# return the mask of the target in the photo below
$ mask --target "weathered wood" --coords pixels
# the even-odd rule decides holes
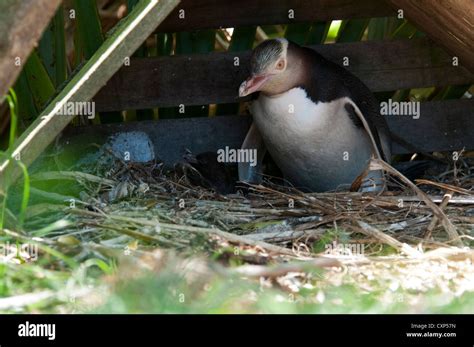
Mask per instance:
[[[118,70],[123,63],[124,59],[132,54],[178,4],[180,0],[144,0],[139,3],[131,14],[121,23],[119,28],[110,36],[79,72],[64,88],[55,99],[51,102],[37,119],[28,128],[15,143],[11,158],[0,163],[0,182],[5,190],[18,176],[20,171],[14,160],[20,160],[26,165],[31,164],[41,153],[70,122],[75,116],[61,114],[60,110],[68,103],[75,102],[85,102],[91,99],[97,92]]]
[[[2,0],[0,4],[0,103],[1,103],[10,86],[11,88],[24,65],[30,53],[40,38],[44,30],[55,13],[61,1],[59,0]]]
[[[406,116],[387,116],[388,125],[395,134],[404,139],[420,150],[427,152],[430,151],[458,151],[465,147],[467,149],[474,149],[474,100],[462,99],[464,100],[437,101],[421,103],[420,118],[416,119]],[[408,153],[410,151],[394,143],[394,153]]]
[[[337,19],[383,17],[397,14],[387,4],[379,0],[314,0],[310,1],[240,0],[183,0],[179,7],[172,13],[158,29],[161,32],[172,32],[211,28],[245,26],[294,23],[299,22],[324,21]],[[294,18],[288,15],[290,10],[294,10]]]
[[[396,9],[402,9],[405,16],[434,40],[439,44],[444,46],[453,55],[459,57],[459,64],[463,65],[474,73],[474,4],[473,0],[440,0],[436,1],[430,0],[387,0]]]
[[[241,82],[248,76],[250,51],[240,53],[216,53],[140,59],[132,59],[130,66],[123,67],[95,97],[99,111],[113,111],[131,109],[143,109],[161,106],[192,105],[233,102],[237,101],[238,88]],[[451,57],[427,39],[415,39],[413,40],[375,41],[313,46],[313,48],[329,59],[342,65],[344,56],[349,58],[349,64],[347,68],[360,78],[374,92],[409,88],[454,85],[474,83],[474,76],[461,67],[452,67]],[[234,66],[235,57],[239,58],[240,66]]]
[[[231,148],[240,148],[251,122],[251,116],[221,116],[212,118],[190,118],[167,120],[135,122],[84,127],[74,127],[68,128],[63,137],[64,146],[72,148],[84,148],[84,144],[97,143],[103,143],[109,135],[120,132],[131,131],[141,131],[147,133],[154,145],[154,152],[169,166],[180,160],[186,149],[191,150],[194,154],[210,151],[216,151],[227,146]],[[416,119],[406,116],[386,116],[390,128],[393,133],[415,146],[421,151],[451,151],[463,149],[474,149],[474,100],[452,100],[448,101],[425,102],[421,104],[420,118]],[[393,154],[409,153],[410,151],[395,143],[393,147]]]

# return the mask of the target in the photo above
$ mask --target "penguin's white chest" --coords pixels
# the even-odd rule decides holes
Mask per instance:
[[[300,88],[294,88],[278,96],[270,97],[262,95],[252,104],[252,113],[257,123],[264,125],[274,124],[273,130],[284,129],[286,133],[290,133],[295,132],[300,135],[324,128],[329,120],[328,116],[335,113],[338,106],[337,103],[320,103],[316,104],[308,98],[306,92]]]
[[[312,190],[327,190],[334,189],[343,184],[350,184],[364,170],[371,153],[370,143],[364,131],[354,125],[347,112],[345,105],[348,101],[345,97],[326,103],[322,102],[314,103],[302,88],[295,88],[275,97],[269,97],[262,95],[253,103],[251,109],[254,121],[262,136],[266,146],[271,155],[286,177],[296,185]]]

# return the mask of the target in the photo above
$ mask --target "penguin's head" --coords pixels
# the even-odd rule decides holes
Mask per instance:
[[[239,90],[239,96],[243,97],[258,91],[271,95],[278,94],[287,90],[286,86],[287,82],[292,80],[291,75],[291,69],[289,66],[287,51],[289,42],[285,39],[271,39],[263,42],[256,47],[253,52],[251,58],[251,76],[241,84]]]

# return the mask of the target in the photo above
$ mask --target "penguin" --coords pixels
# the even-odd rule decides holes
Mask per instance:
[[[243,97],[258,92],[258,97],[251,103],[250,112],[253,117],[253,121],[242,145],[242,149],[257,150],[257,165],[251,166],[247,163],[238,163],[239,181],[260,184],[262,175],[261,169],[263,157],[268,152],[282,172],[285,179],[298,189],[310,192],[323,192],[350,188],[362,191],[379,191],[385,188],[383,171],[368,171],[369,160],[373,157],[390,162],[391,146],[390,135],[386,121],[380,114],[375,97],[364,83],[344,68],[328,60],[312,49],[300,46],[286,39],[279,38],[264,41],[253,50],[250,63],[250,76],[240,85],[239,96]]]

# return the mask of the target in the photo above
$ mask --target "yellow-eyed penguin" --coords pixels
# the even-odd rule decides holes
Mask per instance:
[[[254,49],[251,59],[251,76],[241,84],[239,91],[240,98],[255,92],[260,92],[258,99],[251,104],[253,122],[241,149],[257,149],[257,166],[251,166],[247,163],[239,163],[239,181],[256,183],[261,181],[261,162],[267,150],[281,170],[286,179],[296,187],[305,191],[326,191],[349,187],[358,178],[365,177],[361,187],[361,191],[379,191],[383,185],[383,173],[379,171],[370,171],[366,176],[369,161],[372,156],[388,161],[390,160],[390,142],[388,128],[384,118],[379,113],[376,100],[371,92],[359,79],[339,65],[329,61],[312,49],[302,47],[285,39],[271,39],[263,42]]]

